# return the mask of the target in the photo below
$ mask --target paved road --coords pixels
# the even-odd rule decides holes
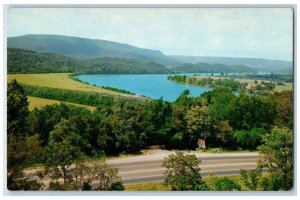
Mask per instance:
[[[165,169],[161,166],[164,159],[167,156],[174,153],[170,151],[158,151],[160,152],[153,153],[149,155],[144,155],[124,158],[110,159],[106,162],[115,167],[119,168],[119,174],[121,177],[124,184],[134,184],[150,182],[156,182],[164,180],[164,174]],[[194,153],[201,162],[200,164],[201,172],[202,176],[206,176],[212,173],[220,175],[236,175],[240,173],[240,169],[250,170],[256,168],[257,162],[259,154],[255,152],[253,153],[222,153],[218,154],[204,153]],[[25,170],[25,174],[29,175],[36,178],[36,169],[29,169]],[[43,181],[45,185],[51,180],[47,178]]]
[[[108,160],[108,162],[115,167],[119,168],[119,174],[121,177],[124,184],[133,184],[149,182],[164,181],[164,174],[165,169],[161,166],[164,157],[172,153],[167,151],[165,152],[159,152],[158,154],[141,156],[136,156],[128,158],[116,159]],[[212,173],[222,175],[232,175],[239,174],[240,169],[250,170],[256,168],[257,162],[259,155],[258,153],[223,153],[219,154],[197,153],[196,156],[201,162],[200,167],[202,176],[206,176]]]

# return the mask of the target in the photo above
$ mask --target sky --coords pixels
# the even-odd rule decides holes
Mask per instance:
[[[7,36],[9,37],[30,34],[55,34],[113,41],[124,43],[147,49],[159,50],[166,55],[218,56],[219,57],[240,57],[261,58],[292,61],[293,53],[293,11],[289,8],[9,8],[7,19]]]

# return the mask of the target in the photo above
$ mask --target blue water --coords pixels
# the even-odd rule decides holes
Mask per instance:
[[[212,90],[211,88],[196,86],[181,84],[177,83],[167,80],[167,74],[144,74],[140,75],[124,74],[94,74],[92,75],[77,75],[76,77],[81,80],[89,83],[93,85],[94,84],[98,86],[107,86],[126,90],[134,93],[140,96],[144,95],[153,99],[159,99],[161,96],[165,100],[172,102],[177,99],[180,94],[186,89],[190,90],[191,96],[198,96],[204,92]]]

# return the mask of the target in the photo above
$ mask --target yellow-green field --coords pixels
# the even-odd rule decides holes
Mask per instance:
[[[69,105],[73,105],[78,107],[82,107],[87,109],[91,111],[95,111],[96,109],[96,107],[89,106],[73,103],[61,101],[54,100],[41,98],[36,97],[28,96],[29,106],[29,110],[31,111],[35,108],[41,108],[47,105],[50,105],[64,103]]]
[[[8,74],[8,82],[9,82],[14,79],[15,79],[20,83],[28,85],[39,86],[43,87],[56,88],[72,90],[78,91],[89,92],[94,92],[108,94],[114,95],[131,96],[133,97],[133,95],[124,94],[109,90],[104,89],[94,86],[89,85],[73,80],[68,77],[70,73],[50,73],[46,74]]]
[[[151,183],[135,184],[129,185],[125,185],[125,191],[171,191],[171,188],[165,186],[163,182],[149,182]]]
[[[70,73],[48,73],[46,74],[8,74],[7,81],[9,82],[15,79],[20,83],[25,85],[38,86],[52,88],[64,89],[85,92],[93,92],[111,95],[135,98],[142,98],[137,96],[126,94],[121,93],[114,91],[103,89],[99,87],[93,86],[79,82],[69,78]],[[35,107],[40,108],[46,105],[50,105],[63,103],[67,104],[86,108],[93,111],[97,108],[89,106],[73,103],[42,98],[32,97],[28,97],[29,101],[29,110],[33,110]]]
[[[281,86],[283,85],[276,85],[275,90],[277,91],[292,90],[293,90],[293,84],[291,83],[285,83],[285,85]]]

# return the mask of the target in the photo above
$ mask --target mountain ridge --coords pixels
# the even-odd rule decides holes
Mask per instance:
[[[84,38],[75,36],[71,36],[48,34],[29,34],[27,35],[12,37],[8,37],[7,42],[8,48],[18,48],[31,50],[40,53],[52,53],[62,55],[76,59],[83,60],[108,57],[115,58],[135,59],[136,60],[148,61],[169,67],[169,68],[186,66],[187,67],[204,62],[213,65],[242,66],[249,67],[257,71],[276,73],[286,73],[293,74],[293,62],[278,60],[273,60],[262,58],[240,58],[234,57],[192,56],[170,55],[164,55],[161,51],[141,48],[128,44],[105,40]],[[186,70],[179,69],[182,71],[191,71],[190,69]],[[247,71],[250,69],[243,68]]]
[[[219,63],[232,66],[235,65],[245,65],[245,66],[253,68],[259,71],[267,71],[276,73],[277,72],[283,72],[292,73],[293,69],[293,62],[291,61],[280,60],[276,60],[261,58],[257,58],[235,57],[224,57],[202,56],[195,56],[173,55],[168,55],[170,56],[187,63],[196,64],[200,62],[204,62],[210,64],[214,64]]]
[[[7,68],[9,73],[50,73],[59,72],[82,73],[114,73],[118,74],[123,73],[139,74],[143,73],[152,74],[161,74],[187,73],[213,73],[220,72],[218,73],[243,72],[255,72],[255,70],[241,65],[239,66],[229,66],[221,64],[215,64],[201,63],[193,65],[194,64],[183,64],[176,67],[167,67],[148,60],[141,60],[120,58],[104,57],[82,60],[77,59],[62,55],[53,53],[39,53],[31,50],[14,48],[8,48],[7,55]]]
[[[78,59],[90,59],[102,57],[111,57],[132,59],[156,61],[158,64],[169,65],[176,65],[182,63],[176,59],[165,56],[161,51],[157,50],[153,50],[136,47],[128,44],[105,40],[84,38],[71,36],[57,35],[35,34],[26,35],[14,37],[8,37],[7,44],[8,48],[17,48],[26,49],[34,51],[41,53],[54,53],[63,55],[71,57]]]

